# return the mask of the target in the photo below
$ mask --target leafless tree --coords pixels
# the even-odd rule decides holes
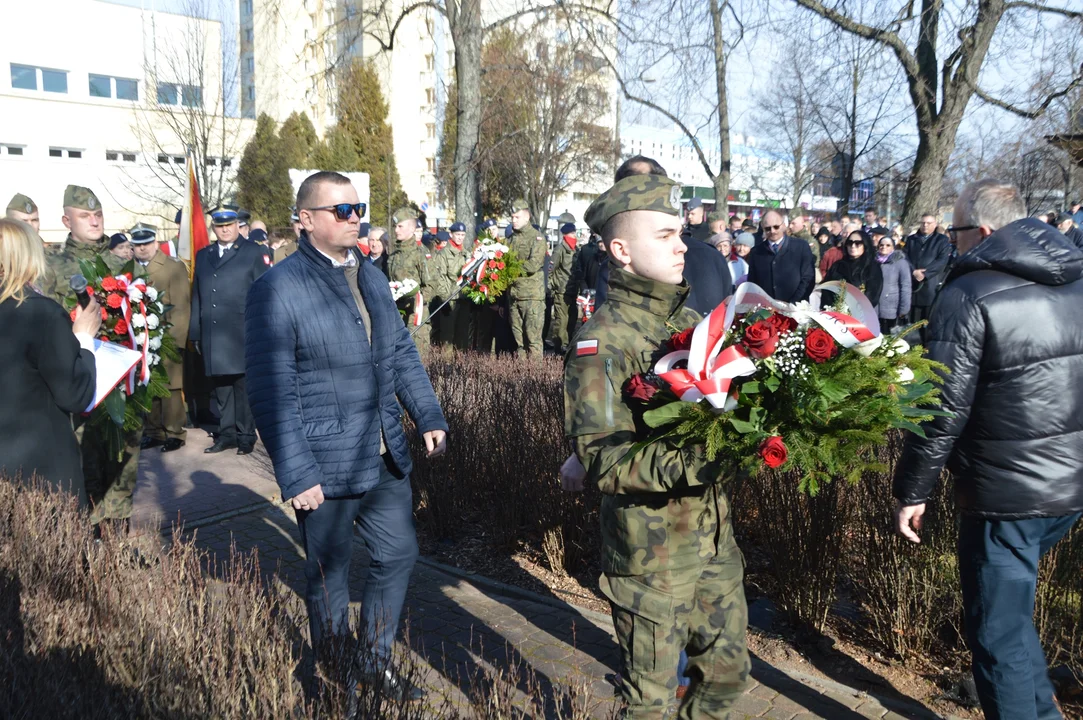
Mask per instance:
[[[1026,107],[980,88],[981,70],[997,37],[1005,48],[1013,43],[1023,45],[1028,53],[1041,46],[1037,38],[1054,27],[1062,33],[1069,26],[1077,35],[1083,11],[1073,0],[981,0],[956,6],[939,0],[901,0],[877,3],[843,0],[793,0],[798,4],[845,32],[890,51],[904,74],[918,130],[918,143],[906,193],[904,220],[911,225],[921,214],[937,207],[945,174],[967,106],[974,95],[998,107],[1029,117],[1039,117],[1057,99],[1083,83],[1083,67],[1058,68],[1052,72],[1049,90]]]
[[[238,117],[230,116],[230,104],[237,96],[236,38],[232,34],[211,32],[215,25],[204,18],[215,17],[214,0],[186,0],[179,32],[157,33],[145,67],[146,90],[133,115],[133,129],[140,145],[142,166],[129,174],[125,184],[136,197],[168,207],[175,207],[181,203],[187,178],[186,155],[190,152],[194,158],[203,206],[208,209],[231,198],[234,192],[235,163],[242,149],[241,121]]]

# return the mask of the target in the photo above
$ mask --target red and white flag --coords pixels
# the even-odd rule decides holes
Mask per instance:
[[[208,232],[200,197],[198,182],[195,173],[194,159],[189,155],[187,161],[187,177],[177,245],[177,257],[187,264],[190,282],[193,276],[195,256],[198,252],[209,244]]]

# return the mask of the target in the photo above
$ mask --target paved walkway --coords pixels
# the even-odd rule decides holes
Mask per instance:
[[[610,618],[545,598],[532,599],[527,592],[503,593],[499,586],[423,559],[413,573],[406,609],[412,645],[433,694],[461,703],[470,678],[489,668],[517,667],[521,677],[532,676],[544,697],[551,698],[554,685],[577,686],[588,692],[596,715],[604,718],[615,705],[613,684],[609,681],[619,664]],[[202,430],[192,430],[186,447],[167,455],[154,450],[143,453],[133,519],[137,525],[167,531],[179,519],[200,546],[226,557],[232,542],[242,551],[256,549],[264,575],[275,574],[298,594],[303,590],[302,559],[292,510],[281,501],[262,445],[252,456],[239,457],[229,451],[211,457],[201,453],[211,442]],[[857,720],[862,718],[919,719],[940,717],[917,704],[876,697],[794,671],[770,666],[754,657],[753,682],[735,710],[735,720],[754,718]],[[368,556],[359,541],[351,570],[353,596],[359,597]],[[552,704],[547,702],[547,715],[554,715]]]

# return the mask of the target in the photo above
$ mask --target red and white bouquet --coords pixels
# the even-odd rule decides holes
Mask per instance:
[[[500,297],[521,274],[521,263],[507,245],[493,241],[484,242],[479,239],[470,261],[466,263],[460,272],[459,282],[464,285],[463,294],[475,304],[490,304]]]
[[[923,357],[922,348],[912,348],[899,336],[882,337],[875,309],[857,287],[837,282],[818,285],[810,303],[793,304],[776,301],[755,284],[746,283],[694,328],[677,328],[669,342],[669,352],[656,362],[652,373],[630,377],[622,390],[629,401],[640,406],[644,423],[663,432],[632,450],[664,438],[679,444],[705,444],[708,458],[729,457],[753,471],[763,466],[797,468],[802,472],[802,488],[815,495],[820,484],[840,476],[855,481],[864,470],[878,467],[868,450],[881,442],[892,427],[921,433],[920,422],[940,413],[937,366]],[[839,297],[833,306],[821,310],[819,299],[822,290],[832,291]]]

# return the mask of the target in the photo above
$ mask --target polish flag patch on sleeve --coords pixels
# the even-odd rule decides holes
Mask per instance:
[[[598,340],[585,340],[577,342],[576,349],[576,357],[581,357],[597,355],[598,353]]]

